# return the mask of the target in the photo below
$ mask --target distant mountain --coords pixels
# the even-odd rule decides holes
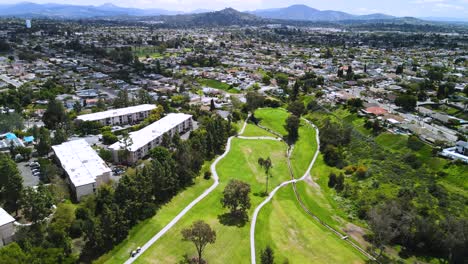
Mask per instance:
[[[339,11],[327,10],[322,11],[317,9],[312,8],[306,5],[293,5],[288,7],[284,8],[257,10],[250,12],[250,13],[258,16],[264,18],[290,20],[318,21],[332,21],[355,20],[374,20],[391,19],[395,17],[383,14],[373,14],[360,16],[358,15],[354,15]]]
[[[205,9],[198,9],[188,12],[190,14],[196,14],[205,13],[212,12],[215,10]]]
[[[175,26],[187,26],[191,27],[196,26],[220,26],[243,25],[252,25],[265,24],[271,20],[263,19],[251,14],[238,11],[232,8],[228,8],[218,11],[194,14],[185,14],[170,16],[159,16],[158,20],[164,21],[166,23]]]
[[[439,17],[421,17],[420,19],[428,21],[446,22],[468,22],[468,18],[463,18]]]
[[[22,2],[16,4],[0,5],[0,16],[32,17],[70,18],[74,19],[81,18],[103,17],[118,16],[145,16],[168,15],[180,14],[181,12],[170,11],[162,9],[140,9],[119,7],[109,3],[98,6],[64,5],[66,4],[38,4],[27,2]]]

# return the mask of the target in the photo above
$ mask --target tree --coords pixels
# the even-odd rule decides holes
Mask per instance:
[[[416,97],[411,95],[403,94],[404,95],[399,95],[395,100],[395,104],[398,106],[402,107],[405,111],[414,111],[414,110],[416,107],[417,103],[417,99]]]
[[[295,101],[291,103],[287,106],[289,107],[286,109],[294,115],[299,117],[305,112],[305,108],[303,103],[300,101]]]
[[[116,97],[113,104],[115,108],[129,107],[130,105],[130,101],[128,91],[124,89],[125,90],[120,90],[117,95],[117,99]]]
[[[417,151],[421,149],[424,145],[424,143],[420,140],[419,140],[417,136],[412,135],[408,137],[407,142],[407,147],[411,149],[412,150]]]
[[[49,154],[51,148],[52,142],[50,136],[50,131],[43,127],[41,127],[39,131],[38,143],[36,147],[37,151],[40,156],[45,156]]]
[[[341,78],[344,77],[344,72],[342,67],[341,66],[338,70],[337,75],[337,77]]]
[[[383,252],[384,247],[394,239],[399,233],[398,229],[399,225],[393,216],[397,214],[401,214],[401,210],[398,205],[394,202],[390,202],[377,207],[371,209],[368,214],[368,220],[369,226],[373,232],[372,240],[375,245],[380,251],[378,257],[380,257]]]
[[[298,117],[294,115],[290,115],[286,120],[285,128],[288,133],[288,143],[291,144],[295,142],[298,138],[299,137],[298,130],[300,125],[300,121]]]
[[[48,190],[46,186],[39,184],[38,188],[36,189],[28,187],[24,190],[21,201],[21,207],[26,218],[34,223],[36,223],[42,220],[49,215],[52,211],[52,206],[53,198],[52,193]]]
[[[74,111],[78,114],[81,112],[82,108],[82,106],[80,102],[78,101],[76,101],[73,106]]]
[[[216,110],[215,104],[213,99],[211,99],[210,104],[210,110],[212,113],[215,109]]]
[[[60,127],[63,127],[68,121],[68,116],[66,113],[62,103],[61,102],[54,99],[49,101],[46,111],[45,111],[42,119],[45,125],[48,129],[56,129]]]
[[[323,151],[324,160],[327,165],[332,166],[337,166],[340,164],[341,164],[342,159],[341,155],[336,146],[329,144],[328,144]]]
[[[293,90],[292,88],[290,95],[290,100],[292,101],[296,101],[297,97],[299,95],[300,85],[300,84],[297,80],[293,86]]]
[[[2,264],[17,263],[22,264],[29,263],[27,259],[27,255],[20,247],[16,242],[14,242],[1,248],[0,249],[0,263]]]
[[[130,133],[123,133],[123,135],[121,141],[120,141],[123,148],[124,149],[119,150],[119,159],[120,161],[125,163],[127,166],[128,168],[130,154],[131,154],[130,148],[133,144],[133,141],[129,134]]]
[[[265,249],[261,251],[261,264],[273,264],[274,262],[274,253],[272,249],[268,244]]]
[[[236,180],[230,180],[228,184],[225,188],[223,192],[223,196],[221,200],[222,206],[230,210],[231,215],[245,215],[246,210],[248,210],[251,206],[249,194],[251,190],[250,185],[242,181]]]
[[[23,180],[17,167],[14,161],[6,154],[0,153],[0,201],[2,201],[5,209],[10,212],[17,211],[19,208],[19,200],[20,200],[23,187]]]
[[[362,99],[358,98],[352,98],[347,101],[347,105],[350,109],[351,107],[351,112],[358,112],[356,111],[363,107],[363,103]]]
[[[199,264],[203,263],[202,254],[205,248],[209,244],[213,244],[216,240],[216,233],[208,224],[203,221],[199,220],[199,221],[194,222],[190,228],[183,229],[181,233],[184,241],[191,241],[195,245],[198,255],[198,262]]]
[[[263,106],[265,98],[261,95],[256,92],[252,91],[250,91],[246,93],[247,109],[251,112],[253,112],[258,108]]]
[[[272,163],[270,157],[266,158],[268,159],[259,158],[258,160],[258,164],[263,168],[264,168],[266,176],[266,185],[265,194],[268,194],[268,185],[270,174],[270,170],[272,166]]]
[[[341,192],[344,188],[344,183],[345,179],[343,173],[340,173],[338,177],[337,178],[336,182],[335,189],[337,192]]]
[[[328,187],[330,188],[334,188],[336,186],[337,182],[337,177],[335,173],[331,172],[329,175]]]
[[[404,65],[398,65],[396,68],[396,69],[395,73],[398,74],[403,74],[404,67],[402,66]]]
[[[354,76],[354,73],[351,65],[349,66],[348,67],[346,75],[347,80],[351,80]]]
[[[59,128],[54,132],[53,144],[56,145],[60,144],[68,140],[67,134],[64,129],[60,128]]]
[[[264,74],[262,78],[262,83],[264,83],[266,85],[270,85],[271,81],[271,77],[269,75],[265,74]]]
[[[176,172],[176,164],[170,153],[166,148],[162,147],[156,147],[149,153],[152,159],[151,165],[148,169],[148,173],[153,176],[152,177],[153,192],[157,200],[163,202],[167,201],[176,193],[179,188],[180,184],[179,177]]]
[[[114,143],[118,141],[118,137],[113,133],[110,131],[104,131],[102,134],[102,139],[104,144],[109,145]]]

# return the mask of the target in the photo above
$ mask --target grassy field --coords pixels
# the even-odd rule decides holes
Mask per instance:
[[[222,191],[230,179],[238,179],[248,182],[251,186],[252,191],[251,200],[252,206],[249,212],[250,218],[254,209],[264,198],[257,195],[265,189],[265,179],[263,170],[257,164],[258,157],[271,157],[273,165],[270,183],[270,189],[289,178],[286,162],[286,146],[283,142],[264,140],[251,140],[233,139],[231,152],[218,164],[217,168],[220,178],[220,185],[216,190],[197,205],[172,229],[138,259],[136,263],[174,263],[179,261],[184,254],[195,255],[195,249],[192,243],[182,242],[181,230],[197,220],[202,219],[211,225],[217,233],[216,243],[207,247],[204,256],[209,263],[244,263],[248,261],[250,255],[249,238],[250,221],[239,227],[228,222],[224,215],[228,211],[221,207],[220,200],[222,195]]]
[[[251,137],[257,137],[264,136],[273,137],[277,137],[277,136],[263,129],[262,129],[255,125],[250,123],[248,123],[246,127],[242,136]],[[241,126],[240,127],[241,129]]]
[[[153,236],[158,232],[176,216],[179,212],[213,183],[213,180],[206,180],[199,176],[194,185],[183,191],[175,197],[167,204],[160,209],[155,216],[140,223],[131,230],[128,237],[111,251],[99,258],[95,263],[123,263],[129,256],[131,251],[135,250],[139,246],[143,245]]]
[[[314,129],[303,121],[301,121],[301,126],[299,129],[299,139],[295,144],[294,149],[291,156],[291,160],[294,176],[296,178],[301,178],[308,167],[315,153],[317,148],[316,139],[316,134]]]
[[[290,263],[364,263],[364,259],[362,255],[353,248],[314,221],[304,212],[295,199],[292,186],[286,186],[277,193],[272,202],[266,205],[260,213],[256,231],[256,245],[258,260],[259,262],[260,251],[268,245],[272,247],[275,253],[275,257],[276,263],[282,263],[287,260]]]
[[[236,94],[240,93],[240,91],[236,89],[229,87],[231,86],[227,84],[216,80],[210,79],[198,79],[198,81],[200,85],[209,87],[225,91],[230,93],[234,93]]]
[[[286,119],[288,118],[289,114],[286,110],[279,108],[262,108],[255,111],[255,117],[260,120],[260,125],[264,126],[283,135],[287,135],[287,131],[284,127]]]

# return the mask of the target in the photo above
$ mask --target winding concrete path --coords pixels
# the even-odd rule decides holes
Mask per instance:
[[[231,140],[236,137],[234,135],[228,139],[226,146],[225,152],[221,156],[217,157],[210,167],[214,181],[212,185],[199,196],[188,205],[162,229],[147,242],[142,246],[140,252],[133,257],[130,257],[124,264],[131,264],[147,250],[166,233],[190,210],[203,199],[211,193],[219,184],[219,178],[218,174],[215,169],[217,164],[221,160],[229,153],[231,146]],[[250,117],[250,113],[245,121],[241,130],[239,133],[240,134],[244,133],[247,123],[247,122]]]
[[[287,181],[283,182],[270,192],[267,198],[258,206],[256,208],[252,217],[251,224],[250,235],[251,257],[251,263],[256,264],[255,236],[255,230],[257,218],[260,211],[263,207],[265,205],[270,201],[279,189],[290,184],[295,184],[296,182],[305,180],[310,174],[310,172],[318,156],[319,152],[320,145],[319,138],[319,132],[317,127],[309,122],[305,121],[310,125],[316,130],[316,135],[317,149],[312,160],[303,176],[299,179],[294,179]],[[292,154],[293,146],[288,152],[288,163],[289,163],[291,152]]]
[[[267,199],[262,202],[255,210],[254,214],[252,218],[250,235],[251,251],[251,263],[256,264],[255,237],[255,227],[257,218],[260,211],[262,207],[270,201],[278,190],[283,187],[289,184],[293,184],[293,189],[297,200],[304,211],[320,224],[339,237],[347,242],[353,247],[359,251],[364,255],[370,259],[379,263],[375,258],[359,245],[355,242],[348,239],[349,238],[324,222],[312,212],[309,210],[302,200],[296,188],[296,183],[304,180],[308,177],[310,177],[310,172],[318,156],[320,148],[319,131],[317,127],[313,123],[306,119],[302,118],[306,123],[315,129],[316,135],[317,149],[311,162],[308,168],[302,177],[295,180],[291,165],[290,157],[292,152],[294,148],[294,145],[289,149],[288,154],[288,166],[290,173],[292,179],[288,181],[282,183],[273,190],[270,194]]]

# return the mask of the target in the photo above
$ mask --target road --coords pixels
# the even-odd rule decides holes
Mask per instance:
[[[215,169],[217,164],[221,160],[229,153],[231,146],[231,142],[234,136],[228,139],[225,151],[222,155],[217,158],[212,164],[210,168],[214,182],[209,188],[198,197],[194,200],[186,207],[170,222],[146,243],[141,248],[140,252],[133,257],[130,257],[124,264],[131,264],[147,250],[157,241],[165,234],[190,210],[203,199],[211,193],[219,184],[219,178],[218,174]],[[245,121],[243,126],[239,134],[243,133],[247,124],[247,120],[250,118],[250,114]]]

